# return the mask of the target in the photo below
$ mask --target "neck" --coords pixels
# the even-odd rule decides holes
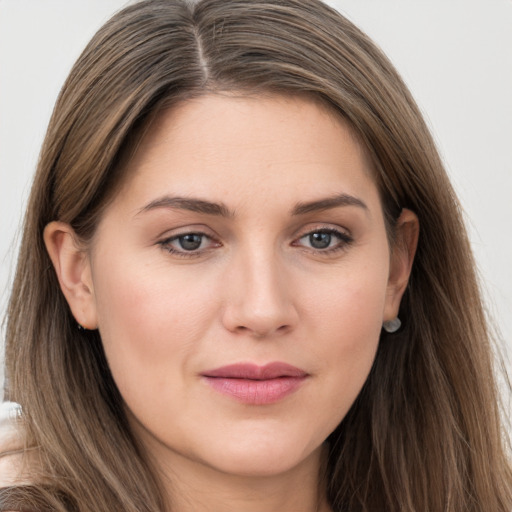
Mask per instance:
[[[297,512],[330,512],[321,475],[324,457],[323,450],[320,449],[299,465],[282,474],[260,476],[227,474],[183,458],[178,455],[163,468],[164,485],[169,497],[170,509],[179,512],[209,512],[213,510],[221,510],[225,512]]]

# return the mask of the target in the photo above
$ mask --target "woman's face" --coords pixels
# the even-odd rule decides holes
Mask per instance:
[[[161,115],[130,162],[124,186],[102,218],[89,251],[84,281],[89,294],[85,325],[99,328],[109,364],[135,432],[163,465],[179,469],[179,463],[245,475],[270,475],[317,462],[321,445],[348,412],[367,377],[375,355],[383,321],[395,318],[409,264],[390,252],[379,197],[365,153],[346,125],[329,110],[310,100],[278,97],[254,98],[210,95],[183,103]]]

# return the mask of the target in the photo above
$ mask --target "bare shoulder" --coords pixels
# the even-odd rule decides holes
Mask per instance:
[[[25,483],[22,476],[23,470],[22,443],[20,430],[19,430],[17,418],[19,413],[19,406],[8,402],[5,402],[0,405],[0,487],[5,487]]]

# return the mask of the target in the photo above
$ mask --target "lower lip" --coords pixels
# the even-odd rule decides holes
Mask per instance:
[[[275,403],[283,399],[297,390],[307,377],[293,377],[289,376],[262,380],[256,380],[237,378],[211,377],[203,377],[213,389],[223,394],[230,396],[243,403],[253,405],[262,405]]]

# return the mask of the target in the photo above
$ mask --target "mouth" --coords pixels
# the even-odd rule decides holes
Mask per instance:
[[[201,376],[215,391],[228,396],[240,402],[251,405],[262,405],[275,403],[282,400],[297,390],[310,375],[304,370],[282,362],[276,362],[260,366],[250,363],[243,363],[230,365],[203,372]]]

